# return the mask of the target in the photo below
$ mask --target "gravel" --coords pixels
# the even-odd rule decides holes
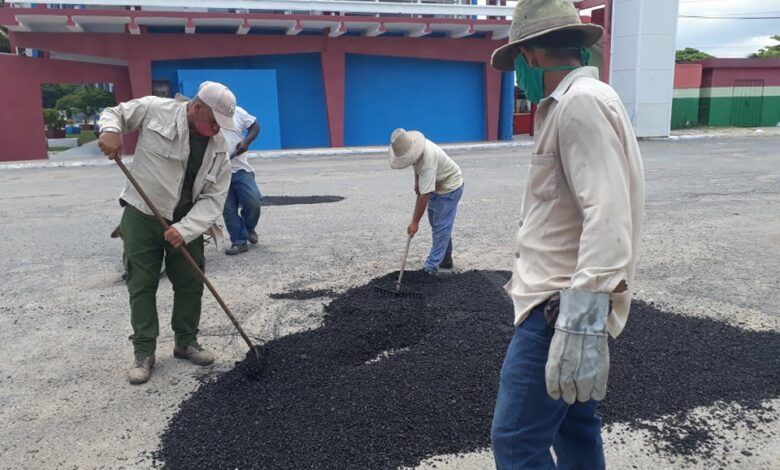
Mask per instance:
[[[508,273],[474,271],[435,278],[420,272],[407,272],[404,285],[426,293],[422,300],[377,296],[372,285],[392,283],[399,273],[392,273],[341,294],[327,306],[323,327],[271,341],[264,346],[268,364],[260,378],[251,376],[256,369],[254,357],[237,364],[234,369],[199,387],[168,423],[157,457],[167,468],[386,469],[417,465],[421,460],[437,455],[476,451],[489,446],[489,434],[501,363],[511,335],[512,306],[499,287]],[[606,423],[626,423],[648,431],[657,449],[676,456],[711,456],[718,442],[709,423],[694,416],[693,408],[721,403],[738,404],[739,413],[722,414],[733,425],[760,418],[764,400],[780,396],[780,359],[776,352],[780,334],[746,331],[715,321],[677,315],[657,309],[652,304],[636,301],[625,333],[611,345],[612,363],[609,394],[600,408]],[[647,424],[661,419],[663,426]]]

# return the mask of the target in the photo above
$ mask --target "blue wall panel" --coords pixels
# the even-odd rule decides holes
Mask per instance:
[[[194,96],[202,82],[208,80],[220,82],[229,87],[236,97],[238,105],[257,118],[261,128],[260,136],[250,146],[250,150],[276,150],[281,148],[276,72],[272,70],[223,70],[219,69],[195,70],[179,70],[179,85],[184,95],[189,96]],[[235,149],[227,149],[231,152]]]
[[[279,112],[281,143],[283,148],[326,147],[330,145],[320,58],[319,54],[302,54],[217,58],[164,61],[157,61],[152,63],[152,76],[154,80],[168,80],[175,90],[178,83],[178,69],[252,69],[275,70],[277,77]]]
[[[513,136],[514,103],[515,85],[515,76],[514,72],[502,72],[501,94],[499,124],[499,140],[512,140]]]
[[[387,57],[349,54],[346,59],[345,100],[345,145],[350,146],[387,144],[393,129],[400,127],[419,130],[432,140],[440,143],[486,140],[486,129],[484,87],[484,64],[480,63]]]

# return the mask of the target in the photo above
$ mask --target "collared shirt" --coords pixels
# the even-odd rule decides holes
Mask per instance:
[[[438,194],[446,194],[457,190],[463,183],[462,173],[460,167],[437,145],[431,141],[426,139],[424,150],[422,155],[413,166],[414,170],[418,177],[418,185],[420,194],[426,194],[434,192]]]
[[[233,119],[235,128],[234,132],[225,129],[221,130],[227,144],[228,152],[230,156],[235,151],[237,146],[246,137],[248,129],[257,121],[256,117],[250,114],[241,107],[236,106]],[[253,173],[254,169],[248,162],[246,152],[241,155],[236,156],[231,158],[231,169],[232,173],[242,170]]]
[[[535,119],[535,152],[531,155],[528,181],[524,193],[511,280],[506,287],[514,303],[516,326],[525,319],[533,307],[544,302],[557,292],[566,288],[611,293],[612,311],[608,318],[608,331],[614,337],[620,334],[628,318],[633,280],[639,252],[639,239],[644,207],[644,177],[640,152],[628,115],[617,94],[611,87],[597,79],[597,70],[592,67],[581,67],[570,72],[551,95],[540,103]],[[613,293],[623,280],[629,288],[621,293]]]
[[[189,129],[186,114],[187,102],[180,97],[176,100],[151,96],[129,101],[103,111],[99,123],[100,129],[117,129],[121,134],[139,130],[140,134],[130,171],[164,218],[171,221],[180,199],[190,152]],[[184,218],[172,225],[188,243],[200,236],[213,226],[222,213],[230,181],[230,166],[224,137],[218,134],[208,140],[201,165],[192,186],[192,207]],[[121,199],[149,216],[154,214],[129,182],[121,194]],[[222,231],[218,230],[214,234],[217,238]]]

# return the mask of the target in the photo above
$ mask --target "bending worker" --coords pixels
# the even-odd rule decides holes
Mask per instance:
[[[171,323],[175,341],[173,356],[204,366],[213,363],[215,357],[199,344],[197,337],[200,318],[203,283],[176,248],[184,245],[201,268],[205,266],[203,234],[211,228],[222,213],[230,181],[230,165],[225,141],[219,128],[232,129],[235,100],[233,93],[224,85],[205,81],[191,101],[177,95],[177,100],[151,96],[129,101],[105,110],[101,116],[99,146],[108,159],[121,158],[123,149],[122,134],[138,130],[140,134],[131,171],[143,190],[171,226],[166,232],[131,184],[127,184],[119,200],[124,210],[120,224],[127,263],[127,285],[130,303],[134,362],[128,373],[130,384],[141,384],[149,380],[155,361],[156,344],[159,331],[156,296],[161,266],[164,261],[174,293]]]
[[[601,431],[601,420],[595,404],[606,396],[609,365],[607,334],[617,337],[627,322],[638,252],[644,202],[643,164],[628,114],[614,89],[598,80],[598,69],[588,66],[588,50],[604,33],[600,26],[582,23],[571,0],[519,0],[514,10],[508,44],[494,51],[491,62],[495,69],[516,72],[517,82],[531,102],[538,103],[534,153],[530,156],[529,177],[524,192],[511,279],[506,288],[513,301],[515,333],[506,352],[492,426],[492,445],[498,469],[605,469]],[[557,460],[554,464],[550,447],[554,448]]]
[[[223,217],[231,239],[231,247],[225,250],[226,255],[236,255],[248,251],[248,243],[257,244],[259,240],[256,230],[261,211],[260,201],[262,196],[256,182],[254,170],[247,160],[246,151],[260,133],[260,127],[256,118],[237,105],[233,118],[234,126],[232,130],[222,128],[222,133],[226,141],[230,156],[231,168],[231,181],[223,213]]]
[[[403,129],[397,129],[392,133],[389,151],[390,166],[395,170],[413,166],[415,177],[415,192],[417,197],[412,220],[407,229],[407,234],[412,238],[418,231],[420,221],[427,207],[428,218],[432,229],[433,242],[430,253],[425,262],[424,271],[430,274],[436,274],[440,268],[449,269],[453,267],[452,254],[453,246],[451,236],[459,202],[462,196],[464,183],[461,170],[457,164],[437,145],[428,139],[419,131],[407,131]]]

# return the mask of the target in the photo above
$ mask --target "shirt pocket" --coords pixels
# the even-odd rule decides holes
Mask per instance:
[[[139,146],[144,153],[151,154],[166,158],[173,158],[180,159],[179,155],[172,151],[174,142],[176,135],[175,125],[167,124],[153,117],[145,127],[139,140]]]
[[[204,177],[204,185],[209,184],[215,184],[217,181],[217,174],[220,168],[220,162],[223,160],[228,159],[227,152],[215,152],[214,158],[212,158],[209,168]]]
[[[528,184],[534,196],[543,201],[555,200],[558,196],[558,183],[556,159],[554,153],[548,153],[546,154],[532,154],[530,160]]]

